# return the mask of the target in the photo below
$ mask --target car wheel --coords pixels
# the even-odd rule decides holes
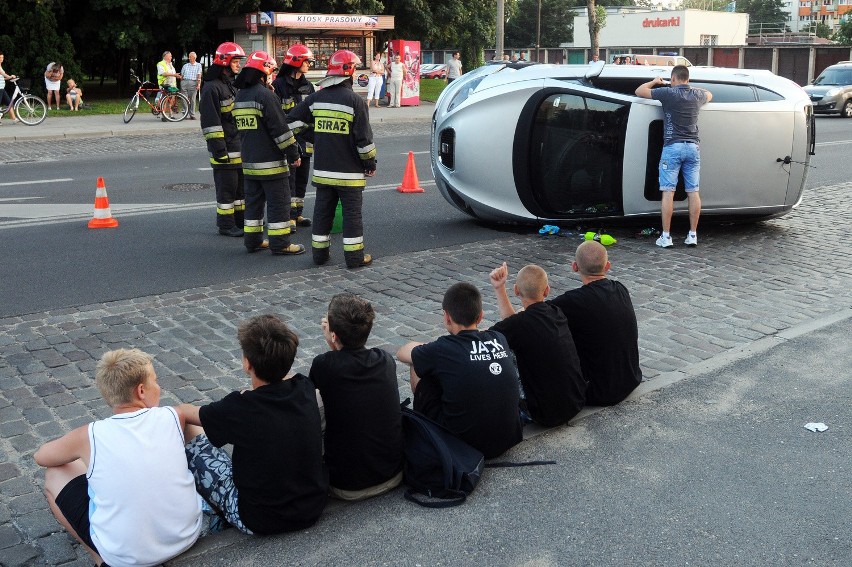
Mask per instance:
[[[841,116],[845,118],[852,118],[852,99],[847,99],[847,100],[842,108],[841,112]]]

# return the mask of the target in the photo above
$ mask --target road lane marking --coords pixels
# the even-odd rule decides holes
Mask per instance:
[[[852,143],[852,140],[841,140],[839,141],[823,142],[814,144],[818,147],[826,146],[839,145],[848,144]]]
[[[410,152],[415,155],[429,154],[432,152],[428,150],[426,151],[416,151]],[[399,155],[408,155],[409,152],[404,152]]]
[[[42,199],[46,197],[11,197],[9,198],[0,198],[0,202],[9,201],[20,201],[29,200]]]
[[[10,218],[15,220],[0,221],[0,230],[15,228],[41,226],[86,220],[92,218],[94,208],[92,204],[0,204],[0,218]],[[205,210],[215,206],[215,201],[203,203],[178,204],[168,203],[136,204],[111,204],[111,212],[116,218],[137,216],[184,211]],[[371,186],[362,192],[367,193],[381,192],[390,189],[396,189],[398,183]],[[434,180],[421,181],[421,186],[435,186]],[[315,198],[315,193],[307,194],[305,199],[309,201]]]
[[[74,180],[71,178],[61,178],[57,179],[37,180],[26,181],[10,182],[0,183],[0,186],[9,186],[24,185],[39,184],[50,183],[69,182]]]

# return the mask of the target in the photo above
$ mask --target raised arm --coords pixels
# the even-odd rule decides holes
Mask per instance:
[[[635,95],[643,98],[650,99],[652,98],[651,90],[656,86],[663,85],[664,83],[663,79],[658,76],[652,80],[641,85],[635,90]]]
[[[515,310],[511,304],[506,288],[506,284],[508,277],[508,269],[507,264],[505,261],[502,265],[494,269],[490,274],[490,281],[495,291],[499,311],[501,320],[515,314]]]

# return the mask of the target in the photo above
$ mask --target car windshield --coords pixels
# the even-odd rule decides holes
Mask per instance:
[[[845,85],[852,85],[852,68],[846,69],[836,68],[834,69],[827,69],[814,81],[814,85],[830,86]]]

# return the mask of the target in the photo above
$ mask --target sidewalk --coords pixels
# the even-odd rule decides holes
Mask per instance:
[[[149,112],[144,112],[140,109],[130,122],[125,125],[122,115],[111,115],[49,116],[40,125],[30,126],[4,119],[0,125],[0,143],[7,142],[31,140],[75,139],[81,138],[144,135],[153,135],[178,132],[193,132],[200,129],[200,121],[186,119],[178,123],[163,122]],[[422,102],[419,106],[392,108],[385,106],[370,109],[371,124],[386,123],[428,122],[434,111],[434,103]]]

